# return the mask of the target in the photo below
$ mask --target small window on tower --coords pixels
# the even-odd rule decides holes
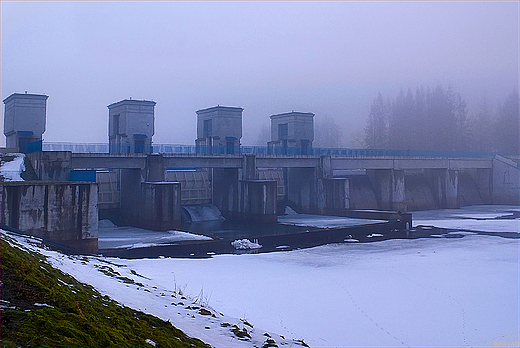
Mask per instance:
[[[113,132],[115,135],[120,134],[120,115],[115,115],[114,118],[113,128]]]

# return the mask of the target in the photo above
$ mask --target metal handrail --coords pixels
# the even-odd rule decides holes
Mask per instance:
[[[476,158],[491,157],[495,157],[497,153],[485,152],[443,151],[411,150],[366,149],[344,148],[311,148],[258,146],[237,146],[233,148],[233,154],[272,155],[296,155],[300,156],[313,155],[322,155],[357,157],[469,157]],[[228,147],[224,146],[211,146],[172,144],[152,144],[150,148],[146,147],[144,153],[171,154],[231,154]],[[110,149],[109,144],[103,143],[71,143],[43,142],[42,151],[70,151],[76,153],[109,153]],[[116,151],[118,153],[132,153],[131,147],[127,146]]]

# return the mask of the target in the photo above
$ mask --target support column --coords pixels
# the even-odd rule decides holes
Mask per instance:
[[[350,208],[350,198],[349,185],[350,187],[349,179],[343,178],[325,178],[319,180],[319,186],[322,187],[322,193],[323,199],[319,201],[319,205],[318,209],[320,214],[341,215],[342,212]]]
[[[237,217],[241,220],[264,223],[277,223],[276,207],[277,181],[265,180],[243,180],[241,183],[241,191],[239,209],[239,213]]]
[[[141,184],[141,203],[139,207],[139,218],[137,226],[158,231],[164,231],[179,228],[181,224],[181,184],[178,182],[145,182]]]
[[[392,201],[392,209],[396,211],[405,212],[407,211],[406,199],[405,190],[405,181],[404,170],[395,170],[395,169],[391,171],[393,176]]]
[[[212,181],[212,202],[222,213],[225,218],[233,218],[234,214],[238,211],[239,191],[238,169],[234,168],[213,168]]]
[[[256,156],[254,155],[244,155],[243,159],[242,180],[254,180],[258,179],[258,174],[256,164]]]
[[[446,176],[446,188],[445,192],[446,200],[446,208],[460,208],[460,204],[458,194],[458,171],[449,169],[448,168]]]
[[[429,169],[429,173],[433,197],[437,206],[440,208],[459,208],[460,204],[458,194],[458,171],[447,169]]]
[[[318,202],[316,198],[319,192],[319,185],[316,173],[316,168],[287,168],[287,198],[299,208],[302,213],[313,213],[317,211],[318,207]]]
[[[477,185],[478,191],[482,200],[486,204],[492,204],[493,202],[492,195],[493,177],[492,173],[492,169],[488,168],[478,168],[476,171],[476,176],[475,180]]]
[[[151,154],[147,156],[146,163],[146,182],[161,182],[165,181],[165,177],[166,169],[164,164],[164,160],[162,154]]]
[[[141,169],[121,169],[120,173],[120,207],[121,215],[125,225],[133,225],[137,224],[139,217],[139,212],[142,207],[140,186],[141,184]]]
[[[384,210],[407,211],[405,196],[405,190],[404,171],[402,170],[384,169],[382,170],[375,170],[367,171],[375,191],[376,198],[378,203],[378,209]]]

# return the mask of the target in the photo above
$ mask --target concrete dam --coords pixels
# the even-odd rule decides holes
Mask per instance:
[[[155,101],[125,100],[109,105],[109,146],[71,145],[67,147],[43,143],[42,136],[45,129],[45,103],[47,96],[16,93],[6,98],[5,131],[8,147],[1,152],[25,152],[26,171],[33,181],[24,183],[2,182],[2,224],[51,238],[95,252],[98,218],[109,218],[116,223],[160,231],[180,228],[183,221],[203,221],[208,218],[263,224],[275,224],[287,205],[300,213],[373,218],[372,210],[380,211],[379,215],[390,221],[402,221],[398,228],[406,228],[405,221],[411,222],[408,211],[429,209],[450,208],[476,204],[519,204],[520,182],[518,158],[508,158],[494,154],[352,149],[321,149],[312,147],[314,136],[313,113],[293,112],[271,115],[271,140],[263,147],[242,147],[242,108],[219,106],[197,110],[197,135],[195,146],[153,145]]]

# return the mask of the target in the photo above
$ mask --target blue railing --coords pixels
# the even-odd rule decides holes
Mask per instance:
[[[483,152],[436,151],[405,150],[363,149],[339,148],[289,148],[258,146],[237,146],[232,149],[225,146],[203,146],[172,144],[153,144],[150,150],[146,146],[144,153],[185,154],[242,154],[265,155],[325,155],[338,156],[361,157],[471,157],[475,158],[490,157],[494,157],[497,153]],[[108,144],[85,144],[63,143],[50,143],[44,142],[42,147],[43,151],[70,151],[76,153],[109,153],[110,148]],[[112,149],[114,153],[135,153],[134,149],[127,146],[116,151]]]

